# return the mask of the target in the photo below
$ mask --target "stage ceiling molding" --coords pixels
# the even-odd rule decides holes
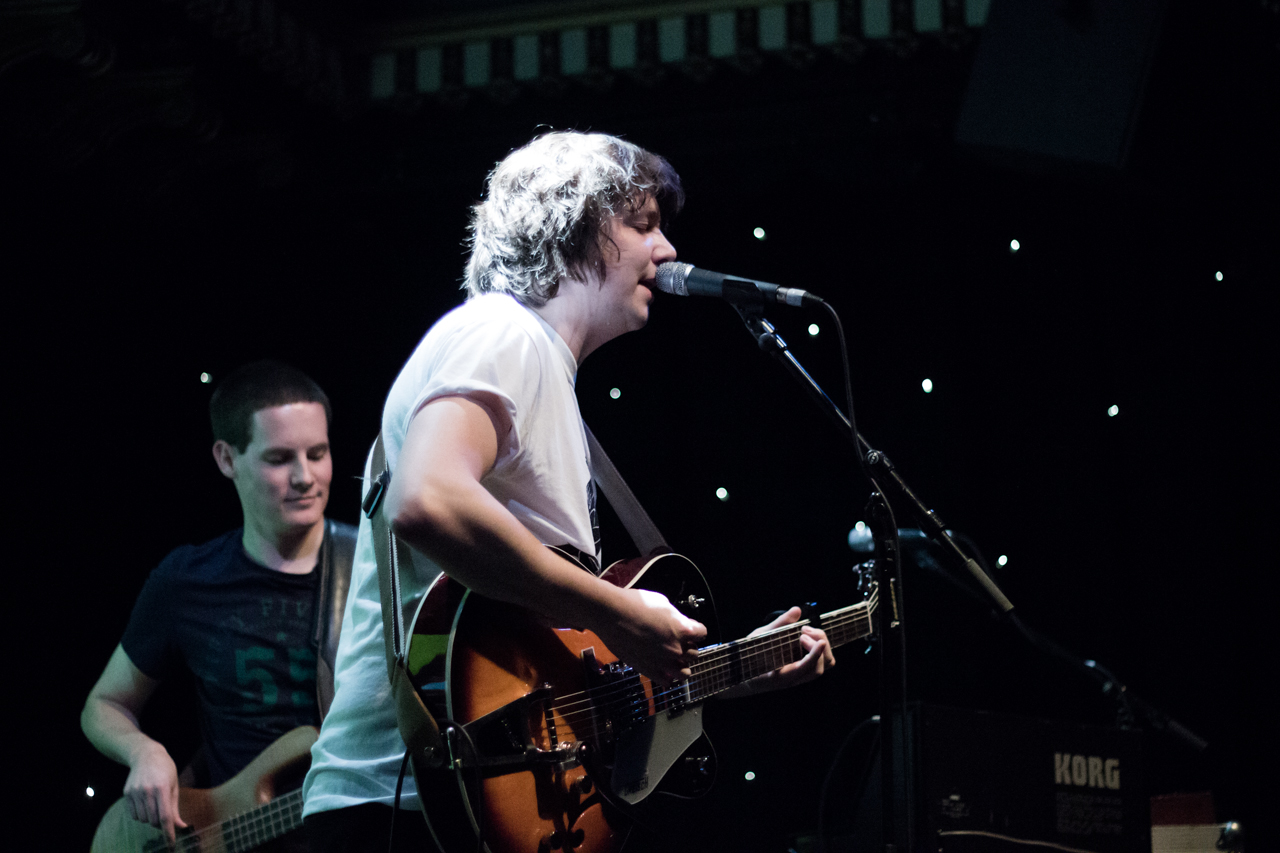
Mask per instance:
[[[629,4],[591,2],[500,5],[473,11],[447,7],[443,12],[370,25],[356,49],[368,53],[369,97],[376,103],[426,97],[453,104],[481,91],[500,102],[510,102],[526,89],[552,93],[572,82],[603,91],[624,75],[645,83],[657,82],[672,70],[697,83],[708,79],[719,66],[753,74],[761,68],[765,56],[774,56],[801,68],[823,53],[851,60],[862,56],[868,42],[882,42],[902,57],[912,54],[923,37],[963,44],[985,20],[990,0],[808,0],[783,4],[761,0],[700,0],[696,2]]]

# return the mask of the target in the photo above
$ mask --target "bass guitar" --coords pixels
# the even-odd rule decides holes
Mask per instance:
[[[818,621],[834,647],[871,635],[878,595],[870,583],[863,602],[753,636],[700,648],[690,677],[662,688],[620,660],[591,631],[553,628],[523,608],[482,598],[443,576],[429,589],[417,611],[406,657],[411,678],[432,715],[455,725],[446,729],[449,755],[444,770],[414,758],[413,769],[429,827],[441,851],[476,850],[481,840],[491,853],[547,853],[551,851],[613,853],[625,842],[637,806],[656,790],[695,797],[710,789],[715,757],[702,731],[702,703],[709,697],[802,658],[801,627]],[[705,580],[692,561],[674,554],[615,563],[602,577],[621,587],[660,591],[686,615],[715,630],[714,608]]]
[[[126,799],[117,800],[100,821],[92,843],[91,853],[163,853],[174,850],[190,853],[235,853],[252,850],[302,825],[302,792],[299,788],[277,796],[277,780],[306,768],[318,732],[313,726],[302,726],[288,732],[275,741],[234,777],[212,789],[183,788],[179,789],[179,813],[189,827],[178,832],[175,846],[171,848],[162,829],[130,818]]]

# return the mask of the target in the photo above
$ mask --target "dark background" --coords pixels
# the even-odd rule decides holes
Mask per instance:
[[[176,544],[203,541],[238,523],[240,507],[210,461],[205,370],[216,378],[253,357],[280,357],[309,371],[334,399],[332,516],[356,521],[359,469],[392,378],[428,325],[460,300],[466,217],[492,164],[545,126],[614,132],[667,156],[686,181],[688,206],[666,230],[685,261],[819,292],[844,320],[860,428],[952,528],[970,536],[988,559],[1009,555],[996,577],[1028,624],[1113,670],[1132,689],[1212,744],[1200,757],[1163,734],[1144,740],[1151,792],[1213,790],[1221,819],[1242,820],[1259,850],[1274,834],[1276,738],[1272,726],[1273,414],[1276,247],[1278,14],[1273,2],[1170,3],[1144,81],[1116,81],[1142,96],[1123,156],[1098,164],[1025,147],[957,144],[956,126],[989,27],[863,43],[854,55],[766,56],[755,69],[719,67],[703,80],[673,71],[651,81],[621,77],[605,88],[528,89],[515,98],[315,105],[158,3],[119,13],[84,7],[118,39],[117,67],[140,64],[140,20],[180,33],[165,49],[192,59],[194,92],[223,111],[217,131],[121,121],[115,132],[79,134],[57,106],[82,104],[86,84],[59,58],[29,58],[0,70],[0,109],[15,119],[5,141],[2,267],[12,397],[7,422],[18,547],[7,623],[17,668],[7,693],[31,800],[26,812],[73,847],[83,845],[126,774],[89,748],[78,728],[79,707],[118,639],[146,573]],[[709,576],[727,633],[739,637],[777,608],[805,599],[831,609],[854,600],[846,533],[863,515],[869,488],[837,433],[718,301],[657,297],[648,329],[612,343],[583,365],[577,382],[583,413],[670,541]],[[816,832],[819,789],[846,734],[876,710],[874,657],[849,647],[831,677],[797,691],[709,709],[723,774],[712,797],[677,818],[677,846],[781,851]],[[919,569],[909,576],[911,696],[940,703],[1108,726],[1116,709],[1092,684],[1028,649],[947,582]],[[839,388],[839,346],[824,313],[776,309],[770,315],[802,361],[834,395]],[[147,722],[180,754],[192,746],[191,709],[161,695]],[[836,764],[837,778],[857,774],[857,749]],[[626,535],[613,528],[605,548],[620,557]]]

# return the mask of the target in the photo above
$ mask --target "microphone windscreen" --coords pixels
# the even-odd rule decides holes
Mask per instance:
[[[658,266],[656,276],[656,288],[665,293],[681,296],[689,296],[686,284],[686,280],[690,272],[694,269],[693,265],[679,262],[664,262]]]

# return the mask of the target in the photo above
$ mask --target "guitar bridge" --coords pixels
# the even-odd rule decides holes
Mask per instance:
[[[563,771],[580,764],[575,746],[558,742],[552,707],[552,687],[544,684],[515,700],[463,726],[470,742],[470,756],[459,761],[460,765],[480,768],[486,776],[500,775],[537,766],[550,767]],[[550,749],[537,745],[530,724],[538,704],[542,705],[540,713],[546,724]]]

